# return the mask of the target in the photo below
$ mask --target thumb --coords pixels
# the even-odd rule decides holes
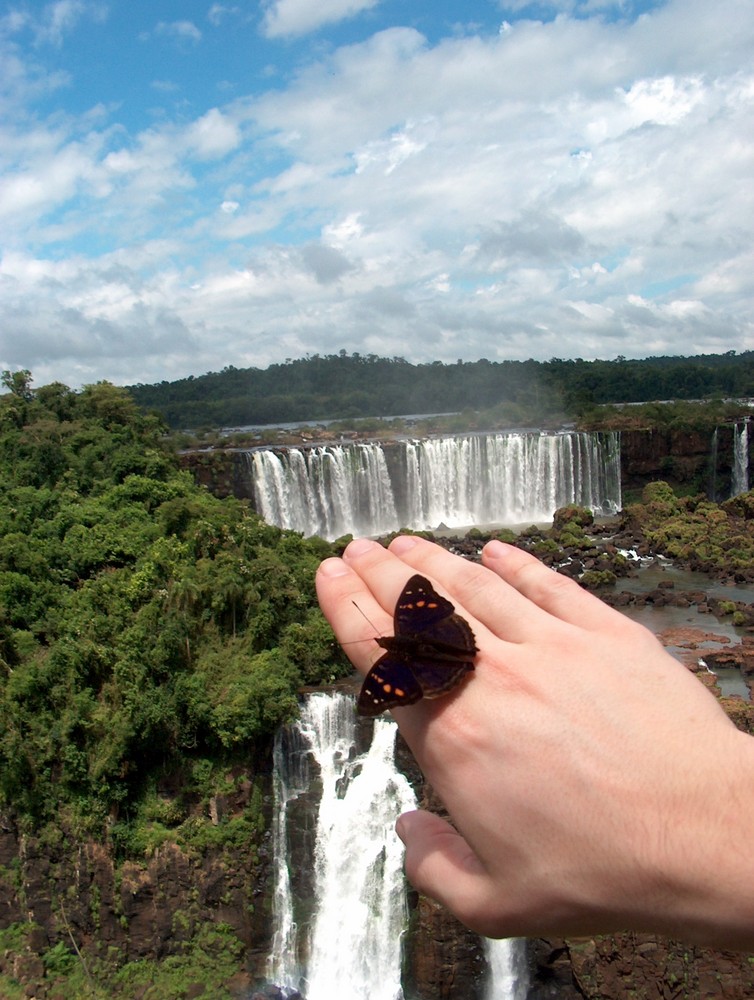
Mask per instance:
[[[493,887],[478,858],[464,838],[446,821],[435,815],[421,810],[401,814],[396,823],[396,832],[406,847],[405,868],[408,879],[417,890],[441,903],[472,930],[487,936],[497,936],[499,928],[491,923],[492,917]]]

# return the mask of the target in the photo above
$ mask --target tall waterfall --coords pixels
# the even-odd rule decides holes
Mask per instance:
[[[749,466],[748,443],[749,422],[747,418],[741,425],[737,424],[734,427],[734,439],[733,443],[734,453],[734,461],[732,473],[732,481],[731,496],[736,496],[749,490]]]
[[[401,982],[402,938],[407,924],[402,847],[393,828],[398,814],[416,807],[416,799],[410,785],[394,764],[395,725],[390,719],[375,719],[370,746],[358,753],[357,719],[352,696],[316,693],[307,697],[298,723],[280,730],[276,741],[274,765],[275,816],[273,830],[275,858],[274,929],[272,950],[268,963],[268,979],[290,992],[300,990],[307,1000],[330,1000],[335,995],[355,1000],[404,1000]],[[485,942],[490,974],[486,1000],[525,1000],[527,989],[524,942]],[[293,840],[287,819],[297,800],[309,798],[315,788],[320,795],[310,849],[313,856],[313,882],[308,889],[311,899],[298,898],[293,883],[297,875],[312,869],[312,857],[291,857]]]
[[[287,989],[300,989],[308,1000],[330,1000],[334,996],[346,996],[355,1000],[401,1000],[401,941],[407,918],[402,861],[402,846],[393,829],[398,814],[416,807],[416,799],[406,778],[396,770],[393,758],[397,726],[387,719],[376,719],[371,745],[364,753],[356,755],[356,714],[351,696],[314,694],[303,706],[296,739],[319,766],[321,793],[316,823],[314,854],[314,908],[309,926],[300,926],[293,917],[296,906],[290,884],[288,852],[282,848],[287,834],[285,812],[292,798],[308,789],[300,753],[286,760],[279,742],[276,763],[276,799],[278,816],[275,829],[277,874],[274,908],[275,930],[268,978]]]
[[[600,513],[615,512],[621,505],[619,434],[569,432],[554,434],[534,433],[474,434],[410,441],[327,446],[281,451],[262,449],[247,453],[258,512],[272,524],[331,539],[347,533],[377,535],[404,527],[421,529],[495,523],[516,523],[549,520],[558,507],[574,502]]]
[[[485,940],[485,948],[489,969],[489,974],[486,993],[486,1000],[526,1000],[529,988],[529,977],[526,952],[526,940],[521,938],[509,938],[497,940]]]

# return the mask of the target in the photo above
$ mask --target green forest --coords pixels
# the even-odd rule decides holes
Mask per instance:
[[[172,429],[195,429],[319,420],[496,409],[499,419],[514,423],[583,417],[595,406],[612,403],[754,396],[754,351],[685,357],[655,357],[632,361],[622,357],[611,360],[490,361],[486,360],[412,364],[400,357],[388,358],[341,351],[330,356],[313,355],[260,369],[227,367],[220,372],[151,385],[129,386],[130,393],[140,406],[160,413]]]
[[[316,566],[331,547],[267,525],[242,501],[216,499],[179,469],[160,418],[142,413],[128,392],[104,381],[75,392],[58,383],[31,390],[29,373],[3,373],[7,392],[0,397],[0,659],[0,813],[12,815],[21,828],[38,829],[51,819],[80,835],[107,833],[117,855],[143,855],[145,832],[179,824],[235,760],[251,761],[281,722],[295,716],[300,686],[332,680],[339,671],[350,671],[316,605],[313,583]],[[155,813],[155,788],[178,768],[182,794],[169,817]]]

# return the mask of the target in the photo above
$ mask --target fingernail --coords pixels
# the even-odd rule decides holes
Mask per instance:
[[[356,557],[366,553],[380,544],[371,539],[367,538],[358,538],[351,541],[346,548],[344,555],[351,557]]]
[[[396,821],[395,828],[398,837],[405,843],[410,836],[414,823],[414,817],[416,814],[416,810],[412,810],[399,816]]]
[[[401,535],[394,538],[390,545],[390,548],[393,553],[398,555],[407,552],[415,546],[418,540],[416,537],[409,535]]]
[[[345,575],[352,571],[343,563],[341,559],[333,557],[322,561],[318,569],[319,573],[326,577],[333,578]]]
[[[506,557],[507,551],[507,545],[496,539],[492,539],[484,545],[484,554],[486,558],[493,559],[502,559]]]

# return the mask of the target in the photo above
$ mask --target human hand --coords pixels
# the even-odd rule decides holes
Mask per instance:
[[[402,815],[396,827],[406,846],[406,871],[415,887],[443,903],[470,928],[488,936],[605,933],[616,929],[652,931],[712,945],[747,948],[754,947],[754,891],[745,845],[754,820],[754,740],[735,729],[711,694],[644,629],[517,548],[493,540],[483,549],[483,566],[466,561],[421,538],[400,535],[388,549],[362,538],[350,544],[342,559],[324,560],[316,580],[321,607],[357,668],[364,674],[381,655],[364,614],[382,634],[390,634],[396,598],[413,571],[428,576],[473,628],[479,648],[475,672],[453,694],[392,711],[423,772],[444,803],[454,825],[422,811]]]

